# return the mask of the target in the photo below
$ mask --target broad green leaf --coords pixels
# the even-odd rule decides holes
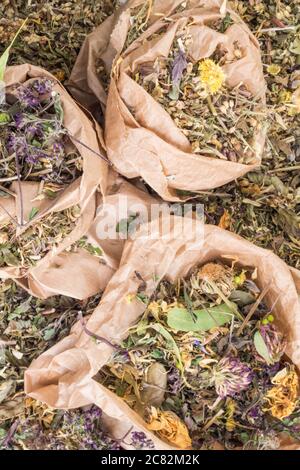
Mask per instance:
[[[232,311],[225,303],[215,307],[194,311],[195,317],[195,322],[193,319],[187,309],[175,307],[168,312],[167,324],[175,330],[189,332],[190,331],[207,331],[214,327],[223,325],[231,322],[232,316]]]
[[[272,364],[272,362],[273,362],[271,358],[266,344],[260,332],[258,331],[257,331],[254,336],[254,343],[257,353],[265,360],[268,365]]]
[[[28,19],[27,17],[23,22],[20,27],[10,44],[4,52],[0,57],[0,81],[4,81],[4,77],[5,71],[7,64],[11,47],[12,47],[19,34],[25,25]]]

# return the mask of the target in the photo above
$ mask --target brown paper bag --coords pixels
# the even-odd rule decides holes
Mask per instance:
[[[174,14],[183,1],[177,0],[157,0],[153,2],[148,29],[125,50],[123,50],[130,22],[130,9],[145,3],[141,0],[128,0],[130,1],[87,37],[72,73],[70,83],[71,91],[83,102],[87,102],[91,111],[95,112],[97,99],[105,109],[105,140],[108,156],[118,171],[127,178],[142,177],[163,199],[171,201],[180,200],[177,190],[192,191],[213,189],[235,179],[256,168],[260,165],[266,134],[264,126],[255,134],[252,145],[255,151],[255,162],[248,165],[228,161],[193,153],[191,144],[164,109],[139,85],[130,76],[137,68],[139,64],[153,61],[159,56],[167,57],[176,33],[189,18],[193,18],[192,44],[189,53],[195,61],[211,56],[218,44],[224,44],[229,53],[233,50],[234,42],[238,40],[243,46],[244,57],[225,66],[228,86],[233,87],[242,82],[252,94],[261,98],[261,103],[265,103],[265,84],[258,42],[241,18],[229,8],[224,10],[226,2],[219,0],[189,0],[182,12]],[[228,10],[235,23],[223,34],[203,26],[207,21],[222,18]],[[112,75],[107,99],[97,71],[97,61],[103,60],[107,74]],[[170,24],[167,32],[159,41],[150,39],[165,24]]]
[[[73,231],[54,249],[50,250],[32,271],[37,272],[40,266],[46,267],[51,265],[53,259],[84,235],[87,231],[95,217],[96,203],[96,191],[98,187],[101,194],[105,194],[108,169],[108,164],[93,152],[104,155],[100,126],[88,118],[88,117],[52,75],[40,68],[26,64],[18,66],[8,67],[5,74],[5,82],[8,92],[10,87],[16,84],[24,83],[28,80],[44,77],[55,81],[54,90],[60,94],[64,115],[64,126],[76,140],[75,144],[83,160],[83,175],[61,191],[57,198],[38,200],[39,182],[22,181],[21,186],[24,211],[24,221],[27,222],[26,229],[50,213],[61,211],[79,204],[81,211],[78,222]],[[11,216],[20,220],[20,193],[18,183],[14,182],[10,188],[10,197],[0,197],[0,224],[10,221]],[[0,278],[5,279],[12,278],[24,286],[28,285],[34,291],[35,287],[31,279],[31,270],[18,267],[5,267],[0,269]],[[31,222],[29,215],[33,207],[38,209],[38,214]],[[17,234],[21,234],[24,228],[17,228]],[[78,143],[77,140],[91,148],[93,151]],[[65,277],[61,286],[68,282]],[[67,276],[73,275],[70,271]]]
[[[186,230],[183,226],[183,218],[172,216],[170,227],[166,229],[170,220],[156,220],[142,226],[134,240],[126,243],[119,269],[109,283],[98,307],[87,322],[87,329],[116,344],[126,337],[128,328],[136,324],[145,308],[137,299],[128,304],[127,295],[136,294],[140,283],[140,278],[136,275],[137,271],[147,283],[146,295],[151,296],[158,282],[165,277],[172,281],[187,274],[196,265],[203,264],[215,259],[238,260],[239,266],[256,267],[260,287],[271,284],[265,301],[270,305],[274,305],[274,315],[278,325],[286,335],[288,343],[287,355],[299,370],[300,364],[300,307],[298,298],[300,273],[294,269],[290,270],[286,264],[270,251],[260,248],[230,232],[211,225],[204,226],[198,221],[194,221],[194,225]],[[157,449],[169,449],[173,448],[148,431],[142,419],[120,399],[96,381],[94,377],[108,360],[112,352],[112,348],[103,343],[97,343],[84,332],[81,324],[77,323],[72,330],[71,334],[35,360],[25,374],[25,389],[27,394],[56,408],[74,408],[94,403],[102,409],[112,433],[117,438],[124,436],[129,429],[145,432]],[[283,443],[283,448],[290,448],[291,443]]]
[[[101,259],[85,250],[80,248],[73,251],[71,247],[57,255],[53,255],[50,261],[42,261],[28,273],[28,276],[20,281],[24,287],[37,297],[44,298],[59,294],[83,300],[104,290],[119,265],[127,235],[117,232],[118,224],[125,222],[134,212],[139,214],[138,224],[151,219],[151,205],[158,201],[143,191],[138,189],[110,170],[107,184],[107,191],[104,197],[98,192],[96,215],[85,235],[86,239],[92,246],[100,249],[102,253]],[[103,237],[99,231],[108,221],[111,227],[107,227]]]

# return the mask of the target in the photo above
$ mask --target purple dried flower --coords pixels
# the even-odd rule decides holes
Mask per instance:
[[[182,382],[181,376],[178,370],[179,369],[173,368],[168,374],[168,389],[169,389],[171,393],[177,394],[181,388]]]
[[[27,126],[26,131],[26,137],[30,139],[37,138],[41,139],[44,135],[43,128],[41,124],[39,123],[34,123]]]
[[[187,62],[186,57],[184,51],[180,50],[179,50],[178,54],[175,56],[172,67],[172,89],[169,94],[169,98],[176,101],[179,97],[180,88],[180,84],[184,70],[187,68]]]
[[[27,147],[27,142],[25,136],[19,136],[12,133],[11,132],[8,136],[6,143],[7,148],[11,153],[15,152],[20,155],[22,155],[26,153]]]
[[[184,51],[180,50],[179,51],[178,53],[175,57],[173,62],[172,73],[172,83],[175,87],[179,87],[182,77],[184,71],[187,67],[187,62],[186,57]]]
[[[146,434],[143,432],[132,432],[131,435],[131,445],[136,448],[135,449],[139,450],[144,449],[152,449],[154,448],[154,444],[152,440],[147,438]]]
[[[286,340],[284,336],[274,325],[269,323],[269,324],[261,326],[260,331],[261,334],[267,347],[272,364],[279,362],[281,358],[285,351],[287,344]]]
[[[53,153],[55,158],[59,158],[59,157],[63,156],[64,152],[64,147],[62,143],[63,142],[55,142],[53,145]]]
[[[17,95],[20,105],[25,108],[36,108],[40,105],[40,101],[38,97],[34,91],[30,86],[20,86],[17,91]]]
[[[258,405],[256,405],[248,411],[247,416],[247,418],[250,424],[254,425],[259,423],[262,419],[264,415],[264,414],[261,409]]]
[[[14,118],[15,126],[18,130],[21,129],[26,123],[26,121],[24,115],[21,113],[19,112],[14,115]]]
[[[229,396],[234,396],[244,390],[248,388],[253,379],[253,371],[245,364],[241,362],[238,358],[232,357],[225,357],[213,368],[213,381],[217,394],[222,398]]]
[[[278,362],[270,366],[266,365],[265,368],[266,372],[270,378],[276,375],[280,368],[280,362]]]
[[[32,85],[33,89],[36,90],[39,95],[45,95],[51,93],[52,91],[53,86],[51,80],[47,79],[38,79],[40,80],[36,80]]]

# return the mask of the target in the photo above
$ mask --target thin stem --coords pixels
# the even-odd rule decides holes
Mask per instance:
[[[15,158],[17,177],[19,191],[20,201],[20,214],[21,224],[19,225],[23,226],[24,224],[24,209],[23,198],[21,180],[20,167],[18,157],[16,152],[15,154]]]
[[[261,302],[269,290],[270,286],[270,284],[268,284],[263,290],[256,301],[253,305],[248,314],[244,320],[242,324],[237,332],[237,336],[240,336],[248,322],[249,322],[253,315],[256,311]]]
[[[93,153],[99,157],[108,164],[108,165],[113,166],[112,162],[103,155],[91,148],[87,145],[73,136],[68,132],[68,136],[73,140],[81,145],[85,148],[89,150]]]
[[[16,226],[20,226],[20,225],[16,219],[10,214],[4,206],[0,203],[0,206],[2,209],[7,215]]]
[[[100,341],[109,346],[117,351],[122,351],[123,349],[119,346],[117,346],[113,344],[108,340],[107,339],[96,334],[92,332],[86,327],[84,317],[83,319],[82,313],[80,310],[78,313],[78,317],[81,324],[85,333],[89,336],[99,341]]]

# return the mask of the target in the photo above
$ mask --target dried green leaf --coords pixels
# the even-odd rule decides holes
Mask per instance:
[[[254,336],[254,343],[257,353],[265,360],[268,365],[272,364],[272,361],[266,344],[260,332],[258,331],[257,331]]]
[[[207,331],[216,326],[221,326],[230,322],[232,318],[232,312],[228,306],[225,303],[211,308],[194,311],[195,322],[187,309],[175,307],[168,312],[167,322],[170,327],[176,330],[189,332],[190,331]]]

